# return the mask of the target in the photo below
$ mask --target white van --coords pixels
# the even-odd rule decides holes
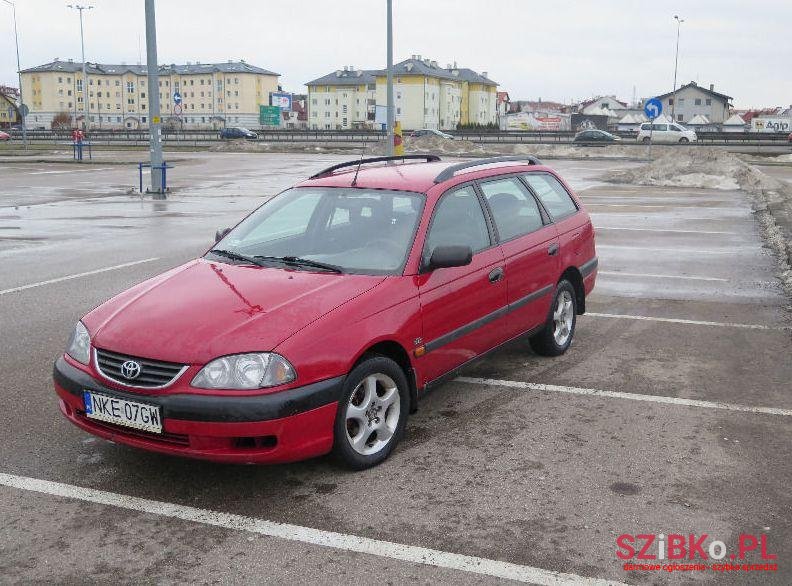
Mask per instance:
[[[637,138],[637,142],[650,143],[650,135],[652,143],[679,143],[683,144],[696,141],[697,137],[695,131],[687,129],[678,124],[672,123],[643,123],[640,128]]]

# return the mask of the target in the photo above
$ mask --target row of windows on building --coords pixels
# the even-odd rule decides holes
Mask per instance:
[[[212,79],[201,79],[200,80],[200,85],[212,85]],[[164,80],[159,80],[159,87],[163,87],[163,81],[164,81],[164,87],[170,87],[170,80]],[[182,80],[187,87],[189,80],[189,86],[196,86],[194,78],[187,80]],[[58,76],[58,84],[64,84],[64,78]],[[66,77],[66,84],[72,84],[72,77]],[[100,78],[96,80],[96,85],[101,86],[103,80]],[[232,84],[232,78],[226,78],[226,85]],[[239,78],[233,78],[233,84],[239,85]],[[140,80],[140,86],[146,87],[146,80]],[[110,86],[110,80],[104,79],[104,85]],[[89,85],[94,85],[94,78],[89,78]],[[174,87],[178,89],[180,82],[175,80]],[[113,80],[116,86],[120,85],[121,80]],[[82,79],[75,79],[78,85],[82,85]],[[33,81],[40,81],[40,76],[34,76]],[[222,79],[216,81],[219,88],[222,84]],[[127,84],[132,84],[133,82],[127,80]]]
[[[135,98],[127,98],[127,110],[135,111]],[[63,102],[62,100],[59,104],[61,110],[65,108],[70,109],[74,107],[74,102]],[[103,109],[103,103],[97,103],[91,102],[88,109]],[[228,110],[232,109],[239,110],[239,103],[228,104]],[[201,103],[198,109],[205,110],[210,108],[210,104]],[[185,109],[196,110],[196,104],[190,103],[188,109],[186,103],[184,106]],[[104,109],[111,110],[113,105],[110,103],[104,103]],[[80,107],[83,102],[82,96],[77,96],[77,103]],[[115,102],[115,110],[121,110],[121,102]],[[147,106],[144,102],[139,106],[142,111],[146,110]],[[171,108],[170,102],[163,105],[167,109]],[[223,103],[220,98],[218,103]],[[222,105],[218,108],[222,110]]]
[[[685,98],[677,98],[677,105],[681,106],[685,106]],[[702,105],[702,98],[694,98],[694,105],[698,106]],[[704,99],[706,106],[711,106],[713,101],[709,98]],[[674,98],[668,98],[668,105],[670,106],[674,105]]]

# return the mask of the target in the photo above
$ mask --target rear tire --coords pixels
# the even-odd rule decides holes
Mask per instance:
[[[642,143],[647,144],[650,142],[650,138],[649,137],[645,137],[642,139]]]
[[[530,338],[530,344],[534,352],[542,356],[556,357],[564,354],[571,344],[573,339],[576,324],[577,302],[574,288],[568,280],[563,279],[558,284],[546,323],[542,330]]]
[[[373,355],[356,365],[346,378],[338,407],[334,429],[333,455],[343,465],[354,470],[361,470],[378,465],[388,457],[403,435],[410,406],[409,387],[405,373],[395,361],[381,355]]]

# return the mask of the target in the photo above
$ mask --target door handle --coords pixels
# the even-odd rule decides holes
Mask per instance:
[[[547,251],[549,256],[553,256],[559,253],[559,245],[555,243],[549,246]]]
[[[490,283],[494,283],[498,282],[502,279],[504,275],[504,271],[502,267],[498,267],[490,272],[488,278]]]

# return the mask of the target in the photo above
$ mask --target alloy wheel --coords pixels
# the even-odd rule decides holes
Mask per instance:
[[[574,317],[574,305],[570,291],[563,290],[558,296],[556,302],[553,314],[553,336],[555,341],[558,346],[565,346],[572,333],[572,328]]]
[[[360,454],[365,455],[376,454],[386,447],[396,431],[399,422],[401,405],[399,390],[393,379],[383,373],[375,373],[365,377],[354,390],[346,407],[345,424],[347,439],[351,447]]]

